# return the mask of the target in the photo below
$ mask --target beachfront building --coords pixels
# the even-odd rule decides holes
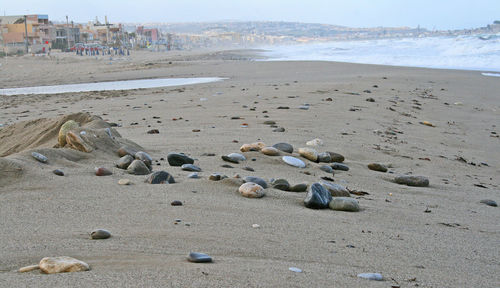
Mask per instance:
[[[4,16],[0,16],[0,43],[5,53],[15,53],[26,49],[26,41],[27,43],[29,52],[35,53],[39,52],[48,51],[51,39],[51,25],[48,19],[48,15],[34,14],[36,15],[24,15]]]
[[[80,27],[75,27],[72,23],[71,25],[65,24],[57,24],[51,27],[52,34],[52,38],[51,45],[52,43],[52,48],[56,49],[60,49],[65,51],[75,46],[76,43],[80,42]]]
[[[107,17],[105,17],[105,23],[101,23],[96,16],[96,18],[94,21],[89,21],[84,27],[83,25],[79,28],[81,29],[82,41],[86,43],[95,43],[104,44],[112,47],[115,43],[120,42],[123,34],[122,24],[112,24],[107,22]]]

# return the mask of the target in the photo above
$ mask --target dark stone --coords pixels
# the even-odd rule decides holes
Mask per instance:
[[[167,160],[170,165],[173,166],[181,166],[184,164],[193,164],[194,162],[194,160],[186,155],[181,153],[169,153],[167,156]]]
[[[371,97],[370,97],[365,100],[368,102],[375,102],[375,99]]]
[[[332,197],[329,191],[324,188],[320,183],[314,183],[310,187],[306,197],[304,200],[304,203],[307,208],[316,209],[324,209],[330,207],[328,206],[332,198]]]
[[[190,262],[197,263],[209,263],[213,261],[213,260],[209,255],[201,253],[193,252],[191,252],[188,257],[188,261]]]
[[[192,164],[183,164],[181,167],[182,170],[187,171],[196,172],[200,172],[201,170],[201,168]]]
[[[308,186],[306,183],[299,183],[301,184],[297,184],[290,187],[289,191],[292,192],[305,192],[307,190]]]
[[[100,239],[106,239],[111,237],[111,233],[108,231],[104,229],[99,229],[92,231],[90,234],[91,239],[97,240]]]
[[[327,165],[324,165],[320,167],[320,171],[321,170],[327,173],[333,173],[334,171],[335,170],[331,167]]]
[[[219,173],[214,173],[209,176],[209,180],[216,181],[218,181],[222,179],[222,175]]]
[[[246,167],[241,168],[244,170],[251,171],[251,172],[256,171],[251,167],[246,166]]]
[[[271,182],[273,188],[284,191],[289,191],[290,187],[290,186],[289,182],[285,179],[277,179],[273,181],[272,180],[272,184]]]
[[[159,134],[160,133],[158,129],[152,129],[148,131],[147,130],[147,134]]]
[[[57,170],[53,170],[53,173],[58,176],[64,176],[64,172],[62,170],[56,169]]]
[[[349,167],[347,165],[335,162],[330,166],[335,170],[349,171]]]
[[[150,173],[150,171],[149,169],[143,161],[139,160],[134,160],[129,166],[126,171],[130,174],[137,175],[146,175]]]
[[[145,163],[147,167],[151,170],[152,161],[153,161],[152,157],[148,154],[146,152],[140,151],[135,154],[135,159],[140,160]]]
[[[293,146],[287,143],[281,142],[282,143],[277,143],[272,146],[273,147],[284,152],[289,153],[293,153]]]
[[[130,155],[126,154],[128,155],[126,155],[122,157],[117,161],[116,166],[117,167],[121,169],[127,169],[129,165],[133,162],[134,158]]]
[[[164,171],[158,171],[156,172],[155,172],[148,177],[147,182],[151,184],[163,184],[167,183],[170,184],[175,183],[175,180],[174,179],[168,172]]]
[[[289,109],[289,107],[287,106],[281,106],[277,107],[277,109]]]
[[[493,200],[487,199],[483,199],[485,200],[481,200],[480,203],[485,204],[489,206],[496,207],[498,206],[496,202]]]
[[[182,206],[183,204],[182,202],[178,200],[175,200],[170,203],[172,207],[173,206]]]
[[[429,180],[427,177],[421,176],[401,175],[403,176],[398,176],[394,179],[395,183],[409,186],[421,187],[425,187],[429,186]]]
[[[317,162],[328,163],[332,162],[332,159],[330,153],[326,152],[322,152],[324,153],[319,153],[318,155]]]
[[[228,164],[224,164],[220,166],[224,168],[230,168],[228,169],[234,168],[234,167]]]
[[[223,158],[221,159],[227,162],[238,164],[239,162],[239,160],[235,158],[224,155],[220,157]]]
[[[277,123],[275,121],[271,120],[267,120],[262,124],[269,125],[274,125]]]
[[[251,182],[255,183],[259,185],[263,188],[266,189],[268,185],[267,186],[267,182],[263,179],[259,177],[249,176],[245,177],[245,179],[246,182]]]
[[[333,152],[328,151],[327,153],[329,153],[331,157],[331,162],[335,162],[340,163],[344,161],[345,159],[345,157],[343,155]]]
[[[366,166],[371,170],[382,172],[384,172],[384,173],[388,171],[387,167],[385,165],[377,163],[371,163]]]
[[[285,128],[281,127],[280,127],[273,129],[272,132],[285,132]]]

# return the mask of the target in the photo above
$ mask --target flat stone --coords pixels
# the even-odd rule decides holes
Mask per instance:
[[[342,211],[354,212],[358,212],[359,210],[359,204],[357,200],[353,198],[347,197],[333,197],[332,201],[329,203],[329,207],[333,210]]]
[[[388,170],[388,169],[385,165],[377,163],[371,163],[366,166],[371,170],[382,172],[387,172]]]
[[[130,185],[131,183],[130,179],[119,179],[118,184],[121,185]]]
[[[271,120],[267,120],[263,122],[263,124],[268,125],[275,125],[276,123],[276,121]]]
[[[234,167],[228,164],[224,164],[220,166],[224,168],[230,168],[228,169],[234,168]]]
[[[253,182],[248,182],[241,185],[238,190],[241,195],[248,198],[261,198],[265,195],[264,188],[260,185]]]
[[[284,152],[289,153],[293,153],[293,149],[294,150],[292,145],[284,142],[279,142],[281,143],[277,143],[272,146],[273,147]]]
[[[305,163],[301,160],[297,158],[290,156],[283,156],[282,159],[286,164],[300,168],[304,168],[306,167]]]
[[[402,175],[400,176],[395,177],[395,183],[410,186],[421,187],[425,187],[429,186],[429,180],[427,177],[421,176]]]
[[[320,167],[320,171],[321,170],[327,173],[333,173],[334,171],[332,167],[327,165],[324,165]]]
[[[273,129],[272,132],[285,132],[285,128],[283,127],[280,127]]]
[[[121,157],[125,156],[126,155],[130,155],[130,156],[134,157],[137,152],[137,151],[127,146],[121,146],[117,151],[118,155]]]
[[[231,153],[226,156],[232,159],[234,159],[238,161],[245,161],[247,160],[245,156],[239,153]]]
[[[339,184],[329,182],[325,181],[321,180],[323,181],[320,181],[320,184],[329,191],[332,197],[350,197],[350,194],[348,190],[343,186]]]
[[[73,120],[68,120],[70,121],[66,121],[61,127],[58,134],[58,139],[59,147],[64,147],[66,144],[66,135],[68,131],[76,129],[79,127],[79,124]]]
[[[329,191],[324,188],[320,183],[313,183],[309,189],[305,199],[304,198],[304,203],[307,208],[316,209],[323,209],[328,208],[329,203],[332,199],[332,197]]]
[[[170,165],[173,166],[181,166],[184,164],[194,164],[194,160],[186,155],[181,153],[169,153],[167,156],[167,160]]]
[[[224,155],[223,156],[222,154],[221,159],[224,161],[232,163],[238,164],[239,162],[238,158],[234,158]]]
[[[199,178],[199,174],[195,172],[191,173],[187,176],[187,177],[191,179],[197,179]]]
[[[323,153],[319,153],[318,156],[317,162],[326,163],[330,163],[332,159],[331,158],[330,154],[327,152],[321,152]]]
[[[95,171],[95,175],[98,176],[108,176],[114,174],[108,169],[103,167],[99,167],[97,168],[96,166]]]
[[[280,154],[279,150],[277,148],[271,147],[265,147],[261,149],[261,153],[262,153],[268,156],[279,156]]]
[[[59,169],[56,169],[52,171],[55,175],[59,176],[63,176],[65,175],[63,171]]]
[[[213,262],[213,258],[206,254],[195,252],[191,252],[188,257],[188,261],[190,262],[197,263],[208,263]]]
[[[300,183],[295,185],[294,185],[290,187],[289,191],[292,192],[305,192],[307,190],[308,186],[306,183]]]
[[[133,162],[134,159],[135,158],[130,155],[126,154],[128,155],[126,155],[122,157],[117,161],[116,166],[117,167],[121,169],[127,169],[129,165]]]
[[[381,281],[383,280],[383,276],[381,274],[377,273],[361,273],[357,275],[357,277],[369,280]]]
[[[111,237],[111,233],[107,230],[103,229],[97,229],[93,231],[90,234],[91,239],[97,240],[98,239],[106,239]]]
[[[277,179],[273,181],[272,180],[272,184],[271,182],[273,188],[284,191],[289,191],[290,187],[290,186],[289,182],[285,179]]]
[[[487,199],[483,199],[485,200],[481,200],[480,203],[485,204],[489,206],[496,207],[498,206],[496,202],[493,200]]]
[[[195,165],[191,164],[183,164],[181,167],[182,170],[185,171],[197,172],[201,172],[201,168]]]
[[[335,162],[331,164],[331,167],[335,170],[348,171],[349,169],[349,167],[347,165],[340,163]]]
[[[149,169],[143,161],[139,160],[134,160],[129,166],[126,171],[130,174],[137,175],[146,175],[151,173]]]
[[[48,162],[48,158],[45,156],[37,152],[32,152],[31,155],[33,158],[40,162],[45,164],[46,163]]]
[[[140,160],[145,163],[147,167],[151,170],[152,164],[153,159],[152,158],[148,153],[141,151],[139,151],[134,155],[135,159]]]
[[[43,273],[50,274],[68,272],[73,272],[88,271],[90,268],[88,264],[84,262],[71,257],[63,256],[58,257],[46,257],[41,260],[39,264],[39,268]]]
[[[263,179],[259,177],[250,176],[246,176],[244,180],[247,182],[252,182],[257,184],[261,186],[265,189],[268,187],[267,182]]]
[[[317,162],[318,157],[318,153],[315,149],[304,147],[306,148],[299,148],[298,151],[299,155],[313,162]]]
[[[173,177],[166,171],[156,171],[148,177],[147,182],[150,184],[170,184],[175,183],[175,181]]]
[[[331,162],[335,162],[340,163],[344,161],[345,161],[345,157],[342,155],[338,153],[328,151],[326,152],[330,154],[332,160],[331,161]]]

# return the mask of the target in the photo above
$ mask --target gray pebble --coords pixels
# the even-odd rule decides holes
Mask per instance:
[[[278,143],[277,143],[272,146],[273,147],[284,152],[289,153],[293,153],[293,146],[290,144],[282,142]]]
[[[429,180],[427,177],[421,176],[401,175],[402,176],[398,176],[394,179],[395,183],[405,185],[419,187],[425,187],[429,186]]]
[[[329,203],[329,207],[333,210],[342,211],[354,212],[358,212],[359,210],[359,204],[357,200],[353,198],[347,197],[333,197],[332,201]]]
[[[334,171],[334,170],[331,166],[325,165],[324,165],[320,167],[320,171],[321,170],[328,173],[333,173]]]
[[[90,235],[91,239],[97,240],[98,239],[106,239],[110,237],[111,237],[111,233],[108,231],[104,229],[99,229],[92,231]]]
[[[201,170],[201,168],[195,165],[191,164],[183,164],[181,167],[182,170],[187,171],[196,172],[200,172]]]
[[[349,170],[349,167],[347,165],[340,163],[335,162],[331,164],[331,166],[334,170],[338,170],[347,171]]]
[[[117,161],[116,166],[117,167],[121,169],[127,169],[129,165],[133,162],[134,158],[130,155],[126,154],[128,155],[126,155],[122,157]]]
[[[213,258],[206,254],[195,252],[191,252],[188,257],[188,261],[190,262],[197,263],[208,263],[213,262]]]
[[[493,200],[487,199],[483,199],[485,200],[481,200],[480,203],[485,204],[489,206],[496,207],[498,206],[496,202]]]
[[[48,158],[45,156],[37,152],[32,152],[31,154],[33,158],[34,158],[38,161],[42,163],[46,163],[48,162]]]
[[[259,177],[249,176],[245,177],[245,179],[246,182],[251,182],[255,183],[259,185],[263,188],[266,189],[268,185],[267,186],[267,182],[263,179]]]

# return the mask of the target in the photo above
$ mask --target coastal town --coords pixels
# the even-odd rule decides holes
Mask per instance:
[[[148,49],[152,51],[188,50],[204,48],[253,48],[265,45],[280,45],[335,41],[392,38],[472,35],[480,37],[487,34],[500,33],[500,20],[483,27],[473,29],[451,30],[429,30],[425,28],[395,27],[357,28],[323,24],[313,24],[290,22],[239,22],[235,21],[221,22],[191,23],[110,23],[106,15],[101,21],[98,17],[84,24],[80,23],[74,23],[67,15],[65,21],[51,21],[46,14],[0,16],[0,55],[45,54],[55,49],[65,52],[73,52],[88,55],[93,55],[100,53],[124,54],[136,49]]]

